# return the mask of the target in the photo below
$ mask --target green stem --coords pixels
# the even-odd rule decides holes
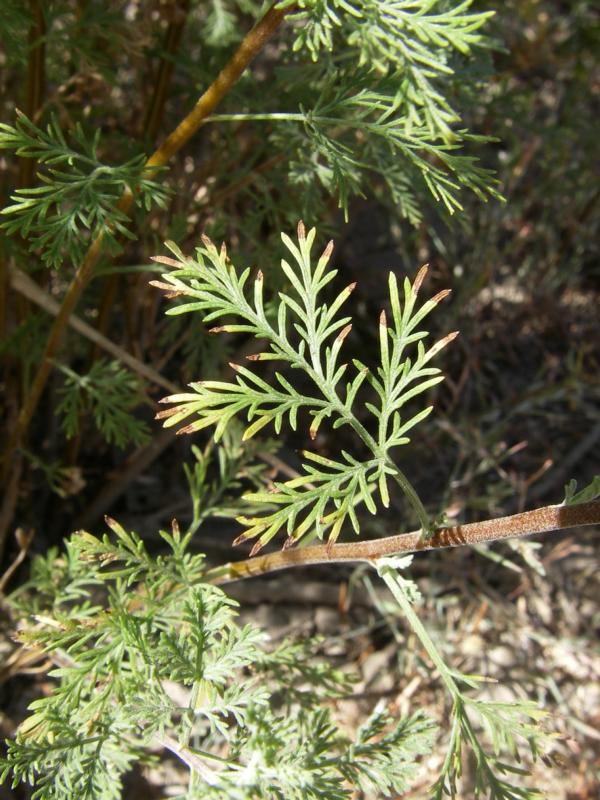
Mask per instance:
[[[462,696],[459,688],[452,676],[443,658],[414,609],[403,585],[403,580],[398,571],[383,560],[374,562],[379,574],[398,603],[414,632],[417,636],[437,669],[455,704]]]
[[[419,147],[432,153],[433,148],[418,131],[414,131],[410,136],[397,128],[392,128],[390,123],[369,122],[363,118],[334,117],[292,112],[273,112],[271,113],[248,113],[214,114],[207,121],[207,123],[252,121],[250,122],[297,122],[305,124],[311,123],[323,126],[342,126],[346,128],[367,131],[375,135],[393,137],[397,144],[409,148]],[[437,147],[435,152],[439,154],[441,148]]]
[[[397,465],[388,458],[386,461],[396,471],[391,475],[401,488],[416,514],[421,525],[422,531],[425,535],[429,534],[432,530],[432,526],[428,515],[423,505],[414,488],[405,475],[397,466]]]
[[[214,114],[206,122],[224,122],[255,121],[284,121],[305,122],[307,118],[305,114],[301,113],[274,112],[274,113],[260,113],[254,114],[250,113]]]

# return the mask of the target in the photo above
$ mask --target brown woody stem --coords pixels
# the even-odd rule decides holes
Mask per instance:
[[[155,168],[164,166],[170,158],[186,144],[235,84],[246,68],[274,33],[284,17],[292,9],[278,10],[273,6],[245,37],[235,53],[212,84],[200,98],[193,109],[150,157],[146,163],[146,169],[153,172]],[[3,459],[2,476],[4,480],[11,470],[14,454],[25,436],[46,384],[52,368],[51,360],[55,357],[69,319],[83,291],[92,277],[103,247],[103,235],[93,241],[68,288],[49,335],[41,362],[6,447]],[[130,192],[125,192],[118,203],[119,210],[127,214],[132,204],[133,198]]]
[[[30,0],[30,11],[32,22],[28,36],[28,60],[27,93],[25,112],[30,119],[35,121],[42,106],[45,88],[45,48],[46,26],[43,5],[39,0]],[[22,188],[31,186],[35,175],[36,163],[35,159],[22,157],[20,164],[19,186]]]
[[[146,113],[143,126],[143,134],[149,141],[153,141],[158,133],[167,97],[170,83],[175,63],[174,57],[178,50],[189,12],[190,0],[181,0],[180,5],[175,4],[173,10],[173,18],[169,24],[163,41],[161,58],[155,81],[151,100]]]
[[[218,567],[208,573],[207,579],[216,585],[298,566],[332,563],[355,562],[373,562],[382,557],[405,553],[469,545],[566,529],[585,525],[600,524],[600,499],[590,502],[573,505],[548,506],[510,516],[438,529],[431,537],[425,539],[420,531],[401,534],[377,540],[329,545],[318,545],[264,555]]]

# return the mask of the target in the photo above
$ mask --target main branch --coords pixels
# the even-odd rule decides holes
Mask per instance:
[[[558,531],[579,526],[600,524],[600,499],[589,502],[573,505],[548,506],[510,516],[438,529],[430,538],[424,538],[420,531],[401,534],[376,540],[328,545],[316,545],[269,554],[223,565],[210,571],[206,579],[215,584],[220,584],[298,566],[331,563],[356,562],[372,562],[379,558],[402,553],[415,552],[484,543],[515,537],[523,537],[539,533]]]

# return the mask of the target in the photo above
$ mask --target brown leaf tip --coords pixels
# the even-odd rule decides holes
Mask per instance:
[[[303,241],[306,237],[306,231],[304,223],[301,219],[298,223],[297,230],[298,239]]]
[[[241,370],[241,366],[233,362],[228,362],[229,367],[233,370],[237,372],[240,370]]]
[[[424,264],[419,270],[415,278],[413,285],[413,293],[417,294],[428,272],[429,264]]]
[[[346,290],[348,293],[352,293],[356,287],[357,286],[357,282],[356,281],[350,284],[349,284]]]
[[[285,541],[282,547],[282,550],[285,551],[291,549],[295,544],[295,540],[292,536],[288,536],[288,537]]]
[[[232,545],[233,546],[237,546],[245,542],[248,537],[246,532],[243,532],[243,533],[239,535],[233,540]]]
[[[387,318],[385,310],[382,310],[380,316],[379,321],[380,327],[385,328],[387,328]]]
[[[436,304],[440,302],[451,294],[451,290],[450,289],[446,289],[439,292],[432,298],[432,302],[436,303]]]
[[[459,332],[457,331],[453,331],[448,334],[440,340],[433,345],[430,351],[430,357],[432,357],[438,353],[454,340],[458,336]]]
[[[153,286],[160,289],[165,292],[166,299],[171,299],[184,294],[184,291],[176,288],[169,284],[167,284],[161,281],[154,280],[149,282],[149,285]]]
[[[262,549],[263,545],[259,539],[254,545],[251,549],[249,555],[251,557],[255,556],[258,552]]]
[[[217,334],[225,331],[227,327],[223,326],[217,326],[210,328],[208,331],[209,334]]]
[[[259,269],[256,276],[256,281],[258,282],[262,282],[264,278],[264,274],[263,274],[262,270]]]
[[[330,240],[327,244],[324,250],[321,258],[323,259],[327,259],[328,260],[330,258],[334,248],[334,244],[333,240]]]
[[[196,428],[195,423],[191,423],[191,424],[185,426],[177,430],[176,434],[181,435],[195,432]]]
[[[352,324],[348,324],[340,331],[336,338],[336,342],[342,343],[344,340],[348,335],[352,329]]]
[[[179,268],[180,264],[179,262],[169,257],[160,255],[158,256],[154,256],[149,259],[155,262],[163,264],[175,268]]]

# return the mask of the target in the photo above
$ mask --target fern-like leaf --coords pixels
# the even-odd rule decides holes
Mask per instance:
[[[174,269],[155,284],[172,297],[184,299],[167,313],[201,312],[205,322],[221,322],[211,332],[250,333],[266,343],[263,352],[249,357],[252,362],[273,361],[292,369],[288,376],[277,370],[271,383],[246,366],[231,364],[235,371],[235,381],[202,381],[190,384],[191,391],[163,398],[170,407],[157,414],[169,426],[189,421],[180,432],[193,432],[214,426],[217,440],[237,414],[247,418],[243,439],[249,439],[272,422],[278,434],[286,423],[296,430],[301,409],[310,417],[309,435],[314,439],[323,421],[328,419],[333,428],[348,424],[372,455],[361,460],[345,452],[339,461],[308,453],[299,478],[277,484],[273,493],[255,492],[244,498],[263,507],[259,516],[245,515],[239,518],[246,529],[237,541],[258,538],[253,552],[271,540],[281,529],[286,529],[288,546],[310,534],[336,541],[347,518],[358,533],[355,505],[363,504],[374,514],[376,507],[374,496],[377,492],[384,506],[389,505],[388,479],[398,483],[417,513],[424,529],[429,529],[428,517],[409,482],[391,459],[388,451],[409,441],[407,432],[431,412],[428,406],[405,420],[400,412],[405,403],[443,379],[439,369],[430,366],[430,361],[456,334],[450,334],[428,348],[423,344],[428,332],[420,328],[422,321],[449,292],[442,292],[417,308],[417,294],[427,272],[423,267],[412,284],[406,277],[402,305],[394,274],[389,279],[392,325],[388,326],[385,311],[380,317],[380,364],[374,372],[355,358],[353,375],[347,376],[348,364],[339,361],[351,327],[350,318],[339,313],[356,285],[351,284],[328,300],[323,292],[338,272],[328,266],[333,248],[331,242],[316,261],[311,255],[316,233],[299,224],[297,240],[281,235],[290,257],[281,261],[281,268],[290,288],[280,293],[275,317],[265,311],[263,274],[259,271],[252,282],[249,268],[238,274],[223,247],[219,250],[205,237],[194,259],[186,258],[173,244],[168,245],[177,258],[155,258]],[[369,381],[379,397],[379,404],[363,403],[378,423],[378,436],[373,436],[364,425],[356,407],[362,404],[359,393],[365,381]],[[298,369],[313,381],[310,394],[294,385],[292,377]]]

